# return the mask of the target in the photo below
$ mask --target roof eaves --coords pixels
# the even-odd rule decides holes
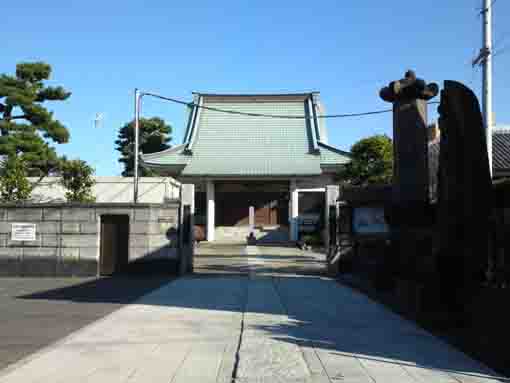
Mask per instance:
[[[329,145],[324,143],[320,141],[318,141],[318,145],[323,147],[336,153],[340,155],[343,155],[349,158],[352,158],[352,154],[349,152],[344,151]]]
[[[140,157],[144,160],[151,160],[165,155],[172,154],[178,152],[185,147],[185,144],[181,144],[164,150],[159,152],[149,153],[146,154],[142,153]]]
[[[306,108],[305,108],[307,120],[307,125],[310,131],[312,144],[312,148],[311,148],[313,153],[319,153],[320,151],[318,145],[317,131],[316,122],[316,118],[314,110],[314,106],[312,102],[312,97],[308,97],[306,101]]]
[[[196,113],[194,113],[194,117],[190,133],[190,136],[185,148],[185,151],[190,153],[191,155],[192,151],[193,145],[195,141],[197,134],[203,102],[203,97],[199,95],[197,106],[195,107],[196,111]]]
[[[197,106],[198,96],[194,95],[193,98],[193,106],[192,106],[190,111],[189,112],[187,124],[185,133],[183,141],[183,144],[187,144],[190,138],[190,135],[192,131],[194,119],[195,119],[195,115],[197,110]],[[188,108],[189,110],[189,105]]]
[[[318,117],[318,108],[317,103],[319,96],[318,94],[312,93],[310,98],[311,98],[313,117],[313,118],[317,141],[321,141],[321,134]]]
[[[220,178],[227,178],[231,179],[244,178],[260,177],[267,178],[282,178],[305,177],[310,177],[319,176],[321,172],[315,172],[311,173],[281,173],[276,174],[256,173],[251,174],[235,173],[230,174],[216,173],[205,173],[187,174],[183,174],[183,176],[188,177]]]
[[[180,175],[186,166],[186,164],[172,164],[174,165],[163,164],[153,163],[142,160],[141,161],[141,165],[148,168],[159,170],[163,170],[173,174],[174,175]]]

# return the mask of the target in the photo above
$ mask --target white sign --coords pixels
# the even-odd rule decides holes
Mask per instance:
[[[389,228],[385,220],[384,213],[384,208],[376,207],[358,207],[353,209],[353,229],[355,233],[362,234],[368,234],[387,233],[389,232]]]
[[[36,241],[36,224],[30,223],[12,223],[11,232],[11,241]]]

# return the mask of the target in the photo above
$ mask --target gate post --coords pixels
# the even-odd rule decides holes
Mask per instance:
[[[195,188],[193,184],[183,184],[181,187],[181,206],[180,210],[181,214],[180,225],[180,248],[179,271],[180,275],[193,272],[194,266],[194,245],[195,241],[194,230],[194,217],[195,209],[194,205],[195,193]]]
[[[329,249],[331,241],[330,236],[331,231],[330,227],[331,223],[331,207],[334,207],[336,215],[338,218],[337,202],[339,195],[339,191],[340,189],[338,185],[327,185],[325,191],[325,216],[320,218],[324,220],[324,228],[325,226],[324,235],[324,242],[326,246],[327,252],[329,255]]]

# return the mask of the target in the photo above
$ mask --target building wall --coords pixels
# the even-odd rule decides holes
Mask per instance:
[[[133,177],[112,176],[104,177],[97,176],[93,178],[97,181],[93,188],[93,193],[96,198],[96,202],[107,203],[129,203],[133,202]],[[140,177],[138,185],[139,189],[139,202],[144,203],[163,203],[169,200],[179,199],[180,187],[180,183],[169,177]],[[59,183],[59,177],[45,177],[34,189],[31,196],[31,202],[44,203],[50,203],[65,202],[65,190]],[[30,178],[30,182],[37,182],[38,178]]]
[[[0,205],[0,275],[5,276],[93,276],[98,274],[100,258],[100,224],[102,215],[127,215],[129,219],[129,242],[128,261],[177,260],[178,256],[179,202],[175,201],[164,204],[111,204],[99,203],[87,205],[53,204]],[[19,242],[11,239],[12,223],[36,223],[36,240]]]

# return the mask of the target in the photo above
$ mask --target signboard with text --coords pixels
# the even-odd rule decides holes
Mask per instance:
[[[354,233],[359,234],[381,234],[389,232],[389,227],[386,222],[384,214],[384,208],[380,207],[357,207],[353,209],[353,229]]]
[[[36,224],[32,223],[12,223],[11,230],[11,241],[36,241]]]

